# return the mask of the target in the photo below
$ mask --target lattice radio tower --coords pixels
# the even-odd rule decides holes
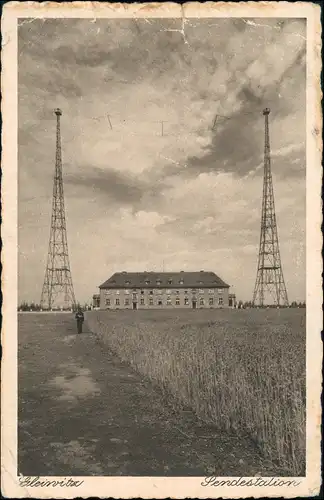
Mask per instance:
[[[269,132],[269,119],[270,109],[266,108],[263,112],[265,119],[265,139],[264,162],[264,175],[260,242],[257,274],[253,297],[253,304],[262,306],[270,304],[267,300],[272,299],[271,304],[287,306],[288,306],[288,298],[281,263],[278,238],[275,210],[273,186],[271,170],[270,145]]]
[[[41,298],[41,307],[44,309],[70,309],[75,307],[76,302],[73,287],[69,261],[67,239],[64,200],[62,169],[61,138],[60,125],[60,118],[63,112],[59,109],[55,109],[55,113],[57,121],[56,132],[56,156],[54,180],[51,222],[50,236],[47,262],[44,281]]]

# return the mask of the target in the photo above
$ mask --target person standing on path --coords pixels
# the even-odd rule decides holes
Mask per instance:
[[[78,334],[81,334],[82,332],[82,328],[84,320],[84,315],[80,307],[77,311],[75,317],[77,321],[77,330]]]

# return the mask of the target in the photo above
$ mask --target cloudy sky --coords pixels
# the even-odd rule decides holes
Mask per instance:
[[[55,119],[53,108],[60,107],[64,113],[61,120],[64,182],[69,251],[74,288],[78,301],[89,301],[99,285],[115,271],[157,270],[212,270],[231,285],[239,298],[251,301],[256,273],[260,226],[264,137],[263,107],[270,107],[270,133],[275,200],[282,262],[289,300],[305,300],[305,46],[306,26],[303,20],[261,19],[217,19],[187,20],[182,31],[182,21],[169,19],[106,20],[52,19],[19,20],[19,300],[39,301],[45,270],[50,224],[52,187],[55,157]]]

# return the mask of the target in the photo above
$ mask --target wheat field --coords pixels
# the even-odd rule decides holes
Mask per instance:
[[[214,311],[91,311],[86,317],[90,330],[99,335],[102,341],[124,361],[159,385],[166,394],[171,393],[181,404],[191,407],[199,418],[221,429],[250,437],[258,447],[262,454],[293,476],[303,475],[305,471],[306,416],[305,373],[305,310],[300,309],[238,310],[223,310]]]

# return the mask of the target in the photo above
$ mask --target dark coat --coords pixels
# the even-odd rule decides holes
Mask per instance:
[[[82,311],[78,311],[75,316],[76,320],[79,321],[83,322],[84,320],[84,315]]]

